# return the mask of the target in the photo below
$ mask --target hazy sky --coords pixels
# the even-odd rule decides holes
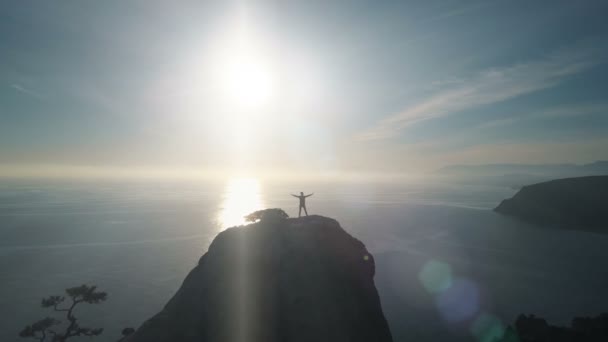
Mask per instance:
[[[324,1],[44,1],[4,0],[0,9],[0,168],[9,171],[67,167],[84,170],[186,170],[227,173],[245,170],[252,173],[285,172],[419,172],[457,163],[522,162],[526,163],[585,162],[608,158],[608,1]]]

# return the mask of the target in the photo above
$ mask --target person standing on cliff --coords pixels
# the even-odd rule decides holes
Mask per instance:
[[[307,210],[306,207],[306,198],[311,196],[315,193],[312,193],[308,195],[304,195],[304,193],[300,191],[300,195],[295,195],[293,194],[291,195],[299,199],[299,216],[297,217],[301,217],[302,208],[303,210],[304,208],[305,215],[308,216]]]

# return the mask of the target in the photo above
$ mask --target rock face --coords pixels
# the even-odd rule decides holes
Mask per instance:
[[[608,176],[590,176],[586,177],[570,178],[555,180],[523,187],[513,198],[504,200],[494,210],[501,213],[515,216],[534,223],[562,226],[570,228],[601,230],[608,232]]]
[[[374,259],[362,243],[345,232],[335,220],[318,215],[293,219],[264,221],[241,227],[230,228],[220,233],[211,244],[208,251],[186,278],[178,291],[162,311],[143,324],[127,341],[133,342],[250,341],[270,342],[277,341],[358,341],[373,342],[393,341],[383,313],[373,279],[375,270]]]

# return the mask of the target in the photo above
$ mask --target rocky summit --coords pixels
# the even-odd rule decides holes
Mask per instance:
[[[373,257],[361,242],[347,233],[336,220],[319,215],[299,218],[263,219],[256,223],[227,229],[218,235],[174,296],[161,311],[143,324],[127,341],[133,342],[228,341],[256,342],[288,341],[375,342],[392,341],[374,282],[375,265]]]

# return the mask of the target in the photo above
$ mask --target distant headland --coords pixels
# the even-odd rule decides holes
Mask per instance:
[[[582,177],[561,179],[525,186],[510,199],[503,200],[494,210],[502,214],[511,215],[536,224],[556,226],[567,228],[608,232],[608,212],[607,208],[608,200],[608,176],[590,176]]]

